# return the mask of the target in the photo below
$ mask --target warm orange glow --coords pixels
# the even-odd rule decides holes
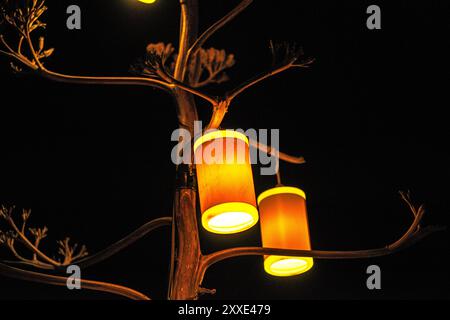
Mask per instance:
[[[210,232],[220,234],[229,234],[241,232],[249,229],[257,223],[258,219],[250,158],[248,140],[245,135],[232,131],[214,131],[199,138],[194,145],[196,166],[203,227]]]
[[[311,250],[310,242],[306,205],[306,197],[304,192],[298,188],[288,187],[278,187],[269,190],[261,194],[258,198],[260,213],[262,240],[264,247],[286,249]],[[297,275],[305,272],[312,268],[313,264],[313,259],[308,257],[264,256],[264,267],[266,272],[272,275],[281,277]]]

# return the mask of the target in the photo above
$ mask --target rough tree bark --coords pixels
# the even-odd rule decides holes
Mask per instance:
[[[173,282],[170,287],[169,299],[173,300],[188,300],[197,298],[200,281],[196,276],[199,272],[202,258],[200,246],[196,212],[196,197],[195,172],[191,170],[189,166],[182,166],[178,167],[177,178],[178,187],[175,193],[174,211],[177,240],[175,265],[176,267]]]

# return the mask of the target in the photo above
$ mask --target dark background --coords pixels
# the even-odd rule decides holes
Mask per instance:
[[[224,123],[225,128],[281,128],[281,149],[286,152],[305,156],[308,162],[305,166],[282,164],[284,182],[307,191],[310,226],[313,249],[349,250],[379,247],[394,241],[409,227],[412,217],[398,195],[398,190],[411,190],[415,201],[426,204],[425,225],[449,225],[449,163],[447,107],[448,73],[445,63],[449,29],[447,1],[284,1],[258,1],[207,43],[236,54],[237,64],[229,73],[233,80],[225,85],[208,88],[209,93],[221,94],[270,66],[269,39],[295,41],[303,47],[306,55],[318,60],[309,70],[291,70],[256,87],[236,99]],[[177,126],[174,102],[166,93],[148,88],[85,86],[57,84],[31,76],[15,76],[9,72],[7,59],[1,56],[0,149],[0,203],[34,210],[30,224],[48,226],[50,231],[43,248],[56,252],[55,241],[69,235],[78,242],[86,244],[92,253],[102,249],[153,218],[170,215],[174,188],[174,167],[170,161],[171,133]],[[450,297],[450,274],[448,270],[449,238],[448,232],[435,235],[402,252],[384,258],[350,261],[316,261],[313,269],[302,276],[284,279],[264,274],[261,257],[238,258],[213,266],[205,277],[204,287],[217,289],[216,299],[433,299]],[[83,75],[126,75],[131,63],[143,55],[148,43],[162,41],[176,43],[179,16],[177,0],[158,0],[155,5],[144,5],[131,0],[49,1],[47,42],[57,50],[45,65],[51,70]],[[163,228],[111,259],[84,271],[83,278],[108,281],[132,287],[158,299],[165,299],[170,251],[170,231]],[[0,299],[110,299],[114,296],[89,292],[70,292],[66,289],[21,282],[0,277]],[[204,253],[232,246],[259,245],[259,226],[240,235],[218,236],[201,231]],[[204,1],[200,2],[202,30],[229,11],[238,1]],[[82,31],[70,31],[65,28],[66,9],[72,3],[82,7]],[[382,268],[382,291],[369,291],[366,287],[366,268],[373,263]],[[382,30],[368,30],[366,9],[369,4],[379,4],[382,10]],[[257,194],[274,185],[274,178],[259,176],[255,166],[255,186]],[[200,101],[198,108],[204,121],[208,119],[210,109]],[[0,257],[10,258],[2,247]]]

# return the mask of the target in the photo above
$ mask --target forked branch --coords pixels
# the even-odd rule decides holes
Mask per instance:
[[[5,50],[0,50],[0,53],[8,57],[40,75],[51,80],[59,82],[78,84],[119,85],[128,85],[149,86],[171,92],[175,89],[180,89],[206,100],[213,104],[217,102],[214,99],[203,93],[179,81],[172,81],[168,82],[163,79],[148,77],[104,77],[69,75],[51,71],[46,68],[42,60],[51,56],[54,52],[54,48],[45,49],[44,45],[45,41],[44,37],[39,37],[39,46],[35,46],[32,34],[36,29],[45,27],[45,25],[40,19],[43,14],[47,9],[44,4],[46,0],[38,0],[31,3],[30,7],[20,8],[13,7],[9,9],[2,7],[0,13],[2,19],[14,30],[18,40],[17,49],[14,49],[8,42],[2,34],[0,34],[0,40]],[[20,72],[21,68],[12,63],[13,71]],[[23,52],[22,47],[25,42],[28,50],[28,55]]]
[[[272,248],[250,247],[234,248],[220,251],[203,257],[203,272],[205,272],[208,268],[214,264],[227,259],[242,256],[259,255],[257,256],[266,255],[295,256],[302,257],[312,257],[318,259],[359,259],[370,258],[389,255],[406,248],[433,233],[445,230],[447,227],[437,226],[432,226],[424,228],[420,228],[420,224],[424,214],[425,210],[423,205],[418,207],[412,204],[409,193],[400,192],[401,198],[405,201],[415,217],[409,229],[405,232],[403,236],[393,243],[382,248],[365,250],[349,251],[332,251],[310,250],[292,250]]]
[[[60,270],[70,265],[75,264],[83,268],[91,266],[105,260],[121,251],[158,228],[172,225],[172,217],[166,217],[155,219],[145,224],[124,238],[118,241],[109,247],[89,257],[86,247],[84,245],[77,250],[77,244],[71,246],[68,238],[58,242],[59,246],[58,253],[62,256],[62,260],[56,260],[51,258],[39,249],[40,242],[47,236],[47,228],[28,228],[29,232],[34,236],[34,241],[28,237],[26,224],[30,216],[30,210],[23,210],[22,217],[22,226],[19,228],[13,218],[13,208],[2,207],[0,210],[0,218],[5,220],[11,229],[5,232],[0,230],[0,245],[5,245],[17,260],[15,261],[2,261],[5,263],[10,264],[31,266],[36,268],[48,270]],[[33,254],[31,259],[23,257],[16,249],[17,241],[25,247]]]
[[[98,77],[74,76],[62,74],[50,71],[44,67],[39,73],[46,78],[59,82],[79,84],[124,85],[151,86],[171,92],[171,90],[178,88],[190,93],[207,101],[212,104],[216,104],[217,102],[214,98],[172,78],[168,78],[170,82],[153,78],[139,77]]]
[[[18,261],[6,261],[0,262],[0,275],[28,281],[37,282],[52,285],[63,286],[67,286],[67,278],[63,277],[34,272],[16,268],[11,266],[12,264],[26,266],[48,270],[59,270],[72,264],[76,264],[79,268],[85,268],[100,262],[110,257],[124,249],[156,229],[163,226],[170,226],[172,223],[172,217],[166,217],[153,220],[138,229],[126,237],[107,248],[92,256],[82,259],[87,253],[86,249],[83,245],[77,252],[77,245],[71,246],[69,243],[69,238],[59,242],[60,247],[59,252],[63,257],[63,261],[57,261],[50,258],[38,249],[39,244],[46,236],[47,228],[30,228],[30,233],[34,235],[35,239],[34,243],[25,235],[26,223],[30,215],[30,211],[24,210],[22,214],[23,223],[19,229],[12,217],[13,209],[2,207],[0,212],[0,216],[9,224],[12,230],[5,232],[0,231],[0,245],[6,245]],[[106,292],[126,297],[135,300],[151,300],[147,296],[132,289],[118,285],[109,283],[81,279],[81,286],[83,289]],[[32,252],[33,258],[29,259],[25,258],[16,251],[15,244],[16,240],[22,243]]]
[[[42,269],[58,269],[75,263],[88,254],[86,247],[84,246],[77,250],[77,244],[70,246],[70,238],[67,238],[63,241],[58,242],[59,246],[59,253],[63,260],[52,258],[40,250],[39,246],[44,238],[46,238],[48,229],[46,227],[42,228],[27,228],[27,222],[30,216],[30,210],[23,210],[22,215],[22,224],[20,229],[14,220],[13,214],[14,212],[14,207],[10,208],[0,207],[0,219],[5,221],[11,229],[4,232],[0,230],[0,245],[6,245],[16,258],[18,263],[31,266]],[[31,252],[32,259],[25,258],[16,251],[15,243],[20,243]],[[30,237],[30,234],[34,239],[33,241]]]
[[[300,63],[296,63],[297,57],[286,64],[261,74],[250,80],[244,83],[232,91],[227,94],[226,99],[230,104],[235,98],[239,95],[248,89],[267,79],[279,74],[292,68],[307,68],[316,60],[312,59],[309,59],[305,61]]]
[[[271,41],[271,46],[272,50],[274,67],[267,72],[261,74],[242,84],[232,91],[226,94],[225,98],[218,104],[214,106],[214,111],[208,129],[215,129],[219,128],[227,112],[229,107],[234,99],[247,90],[261,82],[283,72],[293,68],[308,68],[316,59],[302,59],[303,53],[302,48],[298,49],[295,44],[284,43],[276,46],[275,47]],[[293,159],[290,157],[287,158],[297,163],[299,159]],[[304,162],[300,158],[300,163]],[[282,55],[280,57],[276,55]]]

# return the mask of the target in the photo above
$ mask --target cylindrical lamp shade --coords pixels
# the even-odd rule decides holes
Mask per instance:
[[[262,239],[263,246],[269,248],[273,248],[303,250],[311,250],[310,242],[308,222],[306,206],[306,196],[304,192],[298,188],[288,187],[276,187],[261,194],[258,198]],[[305,272],[313,267],[313,259],[310,257],[301,257],[275,256],[272,255],[264,257],[264,268],[267,273],[276,276],[284,277],[297,275]]]
[[[196,140],[194,148],[200,203],[202,215],[202,224],[205,229],[215,234],[231,234],[248,230],[258,222],[258,212],[256,206],[256,201],[250,157],[249,144],[247,137],[243,134],[233,131],[222,130],[208,133]]]

